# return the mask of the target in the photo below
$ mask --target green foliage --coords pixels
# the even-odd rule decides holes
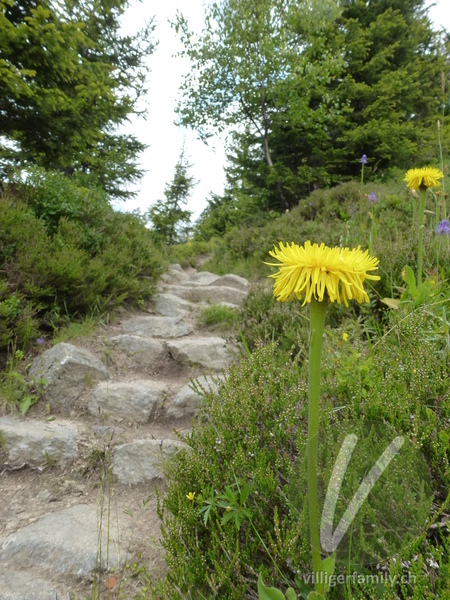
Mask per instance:
[[[181,452],[170,466],[170,488],[161,499],[160,508],[169,573],[158,589],[163,598],[205,598],[214,594],[223,600],[254,597],[259,573],[278,588],[300,587],[295,573],[309,574],[309,544],[300,532],[301,517],[291,511],[286,486],[292,478],[291,468],[303,443],[307,414],[307,360],[290,361],[287,352],[268,344],[263,348],[257,348],[248,360],[231,369],[216,393],[205,393],[202,424],[195,425],[191,436],[183,439],[190,447],[190,452]],[[327,329],[324,343],[321,427],[325,430],[341,421],[362,419],[390,424],[398,434],[406,435],[415,447],[422,449],[434,482],[436,510],[444,510],[450,481],[450,448],[449,444],[450,400],[448,379],[449,355],[441,355],[446,340],[436,332],[443,306],[431,304],[418,310],[406,306],[400,311],[389,311],[386,326],[378,337],[368,336],[366,321],[343,314],[334,314],[335,328]],[[404,597],[416,597],[420,590],[428,598],[439,593],[449,582],[448,540],[425,544],[421,535],[402,551],[399,561],[411,561],[410,574],[417,574]],[[329,598],[377,598],[374,588],[357,581],[344,588],[332,585],[328,593]],[[387,598],[395,598],[396,584],[386,580],[383,584]],[[309,325],[304,319],[297,325],[299,338],[306,338]],[[415,568],[417,559],[421,564],[439,564],[440,568],[428,568],[428,575]],[[266,317],[271,323],[274,306],[268,306]],[[396,563],[387,564],[389,573],[396,572]],[[342,331],[351,332],[349,341],[344,341]],[[302,312],[297,302],[293,303],[297,312]],[[374,570],[362,570],[372,576]]]
[[[110,194],[126,198],[130,193],[123,186],[143,176],[137,165],[137,157],[144,147],[135,137],[114,132],[115,128],[128,120],[137,110],[136,102],[143,92],[147,68],[145,60],[155,47],[150,39],[154,27],[151,23],[135,36],[120,35],[120,21],[129,0],[64,0],[59,3],[41,0],[32,3],[27,0],[0,0],[0,90],[2,143],[0,147],[0,167],[5,176],[17,164],[25,168],[34,165],[70,173],[79,172],[86,173]]]
[[[199,258],[205,259],[204,258],[211,255],[218,243],[218,240],[211,239],[207,241],[193,239],[183,244],[176,244],[170,247],[168,252],[169,262],[179,264],[184,267],[190,266],[197,267]]]
[[[298,366],[294,363],[278,362],[271,346],[254,353],[248,361],[230,369],[226,382],[219,384],[219,394],[206,393],[204,415],[206,426],[194,425],[193,434],[184,439],[192,450],[178,453],[170,467],[172,486],[161,500],[159,509],[163,520],[163,544],[166,549],[170,572],[164,586],[165,596],[172,599],[209,597],[213,592],[223,599],[243,599],[248,588],[256,589],[257,571],[260,567],[265,579],[274,578],[274,560],[280,568],[292,574],[296,565],[305,564],[309,546],[298,538],[298,526],[284,501],[284,490],[296,451],[296,432],[306,418],[306,383],[299,379]],[[187,498],[195,491],[194,501]]]
[[[149,209],[148,213],[148,217],[154,229],[161,237],[164,242],[170,246],[176,242],[182,241],[186,238],[189,228],[189,223],[192,212],[184,208],[196,184],[193,177],[188,175],[188,171],[190,167],[185,157],[183,148],[175,168],[175,173],[172,182],[166,186],[164,194],[165,194],[166,200],[158,200],[156,204]]]
[[[124,302],[137,303],[152,294],[158,276],[162,269],[163,259],[141,217],[131,214],[114,212],[107,202],[102,191],[77,186],[77,182],[58,174],[33,174],[37,192],[29,182],[14,193],[8,192],[0,198],[0,262],[2,274],[0,281],[0,311],[4,317],[0,322],[0,344],[3,353],[11,343],[22,349],[34,343],[40,332],[56,330],[70,320],[110,310]]]
[[[13,409],[17,404],[22,414],[25,415],[31,406],[37,402],[42,397],[42,393],[48,383],[42,379],[35,382],[29,382],[21,372],[23,369],[24,352],[19,350],[10,353],[7,363],[5,372],[0,375],[0,400]]]
[[[278,159],[272,148],[272,133],[275,127],[292,127],[291,116],[294,112],[298,122],[303,122],[313,140],[321,135],[317,130],[317,122],[331,122],[339,113],[339,106],[326,95],[325,84],[331,78],[338,77],[344,64],[342,54],[324,44],[325,33],[340,13],[334,0],[293,2],[289,0],[228,0],[207,5],[204,30],[197,38],[190,32],[186,20],[179,14],[174,25],[184,45],[183,56],[187,56],[193,64],[182,85],[183,98],[178,109],[181,124],[195,128],[205,140],[213,128],[222,131],[230,125],[242,151],[242,160],[253,161],[253,172],[247,180],[245,165],[241,175],[242,187],[252,188],[252,176],[259,180],[259,190],[267,188],[269,203],[268,208],[288,208],[295,204],[291,187],[295,185],[295,175],[286,163]]]
[[[207,137],[212,128],[232,128],[227,170],[227,188],[223,196],[213,198],[201,220],[202,235],[214,235],[238,224],[248,215],[260,211],[293,209],[302,197],[314,189],[329,186],[358,175],[361,155],[367,154],[366,180],[374,180],[397,167],[409,167],[437,159],[435,123],[438,113],[447,114],[448,46],[443,35],[434,31],[424,8],[424,0],[398,0],[391,2],[312,0],[297,2],[286,0],[260,0],[256,2],[209,2],[202,35],[197,38],[190,32],[184,19],[180,16],[175,24],[193,66],[182,87],[183,97],[179,107],[180,121]],[[442,138],[448,141],[448,126],[442,122]]]
[[[198,321],[200,325],[204,325],[222,331],[230,330],[236,322],[236,311],[233,309],[226,306],[218,305],[211,305],[203,308],[198,317]]]

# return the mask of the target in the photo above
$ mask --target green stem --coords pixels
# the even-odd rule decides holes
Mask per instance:
[[[320,390],[320,379],[321,353],[325,319],[328,302],[326,298],[322,303],[313,298],[310,305],[310,338],[309,361],[309,394],[308,427],[307,465],[308,475],[308,504],[311,544],[312,548],[313,570],[315,576],[320,581],[321,562],[318,507],[318,481],[317,472]]]
[[[424,220],[425,202],[426,190],[425,186],[420,188],[419,211],[419,232],[418,255],[418,265],[417,286],[419,290],[422,285],[423,256],[423,242]]]
[[[363,195],[364,173],[364,163],[362,163],[361,168],[361,187],[360,208],[360,212],[359,233],[359,241],[362,242],[362,225],[364,208]]]

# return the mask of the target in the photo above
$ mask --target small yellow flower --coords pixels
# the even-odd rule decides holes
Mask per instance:
[[[411,190],[415,190],[423,188],[440,187],[440,181],[444,176],[442,172],[438,169],[433,167],[422,167],[424,168],[409,169],[406,174],[404,180],[407,184],[407,187]]]
[[[193,501],[195,496],[195,492],[189,492],[186,496],[186,497],[189,501]]]
[[[359,303],[370,301],[363,286],[364,279],[379,280],[378,276],[368,274],[368,271],[376,270],[379,260],[368,255],[368,251],[363,252],[360,248],[350,250],[349,248],[332,248],[307,241],[302,248],[294,243],[285,245],[280,241],[280,248],[276,248],[268,253],[280,263],[265,263],[279,268],[278,272],[269,276],[275,279],[273,296],[279,301],[283,302],[287,300],[300,299],[304,296],[304,304],[311,301],[313,297],[321,302],[328,296],[331,302],[336,302],[340,305],[341,299],[348,307],[348,300],[356,299]]]
[[[346,342],[348,341],[348,334],[344,332],[342,336],[343,341]]]

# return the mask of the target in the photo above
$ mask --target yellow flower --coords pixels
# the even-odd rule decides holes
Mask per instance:
[[[440,181],[444,176],[442,172],[438,169],[433,167],[425,167],[421,168],[411,169],[407,171],[404,179],[409,189],[414,190],[424,188],[436,187],[440,186]]]
[[[346,342],[348,341],[348,334],[344,332],[342,336],[343,341]]]
[[[186,497],[189,501],[193,501],[195,496],[195,492],[189,492],[186,496]]]
[[[367,272],[376,270],[379,260],[368,255],[368,251],[363,252],[360,248],[350,250],[349,248],[332,248],[307,241],[302,248],[295,243],[285,245],[280,241],[280,248],[276,248],[268,253],[281,262],[277,263],[265,263],[279,268],[278,272],[270,276],[275,279],[274,290],[274,297],[281,302],[305,297],[303,305],[314,298],[322,302],[327,295],[331,301],[339,304],[342,300],[348,307],[348,300],[356,299],[359,303],[370,301],[363,287],[364,279],[379,280],[378,276],[368,274]]]

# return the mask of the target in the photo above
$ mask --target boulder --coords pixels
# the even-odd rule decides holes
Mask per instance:
[[[6,457],[6,462],[11,466],[19,466],[25,464],[29,466],[39,466],[57,463],[63,465],[74,459],[78,456],[77,436],[78,432],[76,426],[69,422],[54,421],[50,422],[42,422],[30,420],[23,421],[10,417],[0,417],[0,424],[1,450]]]
[[[161,386],[152,381],[146,380],[138,381],[113,383],[105,382],[101,382],[93,392],[87,407],[92,414],[97,416],[99,412],[103,412],[114,418],[121,418],[136,422],[145,423],[152,419],[163,404],[164,400],[164,391]]]
[[[172,440],[142,439],[116,447],[113,457],[113,474],[117,476],[120,483],[132,485],[158,480],[164,478],[164,462],[171,457],[175,455],[177,451],[189,448],[186,444],[177,440]]]
[[[96,381],[108,379],[109,375],[107,367],[95,356],[89,351],[71,344],[62,342],[46,351],[34,360],[28,374],[29,379],[35,382],[42,381],[47,382],[43,393],[46,400],[50,401],[52,407],[64,412],[69,412],[72,404],[87,389]]]

